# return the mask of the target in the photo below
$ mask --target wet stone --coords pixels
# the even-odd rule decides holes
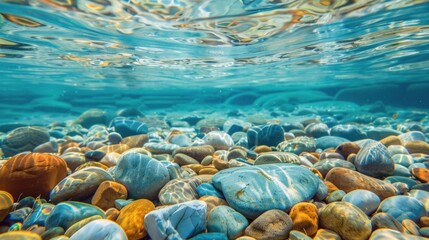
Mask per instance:
[[[263,213],[252,222],[249,225],[245,230],[245,235],[253,237],[260,240],[279,240],[288,239],[289,233],[292,229],[293,225],[291,218],[288,214],[282,211],[277,209],[273,209]]]
[[[293,228],[291,229],[296,230],[302,232],[308,235],[308,236],[312,236],[317,232],[318,228],[318,212],[317,208],[314,204],[310,203],[298,203],[292,207],[290,214],[293,224]]]
[[[291,152],[289,153],[299,154],[303,152],[314,152],[316,149],[316,143],[313,138],[306,137],[302,136],[304,137],[297,137],[293,139],[279,143],[277,147],[278,150],[284,152]]]
[[[3,152],[5,156],[12,156],[19,153],[27,151],[32,151],[36,147],[40,145],[49,141],[49,133],[47,129],[41,127],[35,126],[28,126],[24,127],[20,127],[13,130],[9,132],[3,140],[3,144],[1,147]]]
[[[380,203],[380,198],[374,193],[370,191],[366,190],[355,190],[348,193],[343,197],[342,201],[351,203],[352,204],[358,207],[367,215],[369,215],[373,213],[378,207]]]
[[[405,219],[410,219],[418,222],[419,218],[427,214],[423,204],[415,198],[407,196],[393,196],[382,201],[377,210],[377,212],[384,212],[389,214],[400,222]]]
[[[281,142],[284,140],[284,131],[282,127],[280,125],[276,124],[270,124],[266,125],[256,126],[250,128],[247,132],[248,146],[249,149],[255,146],[263,145],[272,146],[276,146]]]
[[[95,220],[87,224],[80,229],[70,237],[70,240],[95,239],[116,240],[127,240],[127,236],[122,228],[115,222],[103,219],[98,219],[100,220]]]
[[[218,232],[223,233],[227,235],[228,239],[234,239],[242,235],[245,229],[249,224],[247,219],[242,215],[236,211],[232,208],[227,206],[219,206],[214,208],[210,213],[207,220],[207,228],[208,232]]]
[[[198,194],[196,188],[201,184],[201,180],[198,178],[191,178],[187,179],[175,179],[170,181],[160,190],[159,195],[159,199],[162,205],[167,205],[181,203],[193,200],[198,199]]]
[[[204,144],[212,146],[216,150],[227,150],[234,145],[234,142],[232,138],[226,132],[220,131],[212,131],[208,133],[203,137]]]
[[[119,216],[116,221],[121,227],[125,232],[129,240],[137,239],[135,240],[140,239],[147,236],[147,232],[145,226],[145,216],[151,211],[155,210],[155,205],[151,201],[144,199],[139,199],[129,204],[120,210]]]
[[[373,140],[368,140],[362,147],[362,148],[358,153],[354,162],[356,168],[359,172],[371,177],[380,178],[392,175],[394,170],[394,163],[386,147],[382,144]]]

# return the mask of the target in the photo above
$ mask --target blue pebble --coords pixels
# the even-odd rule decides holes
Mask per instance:
[[[421,217],[426,215],[425,209],[422,203],[413,197],[408,196],[404,196],[395,196],[384,199],[379,206],[377,212],[384,212],[389,214],[393,217],[400,222],[402,222],[402,220],[409,219],[413,220],[414,222],[418,222]]]
[[[392,175],[394,171],[394,163],[391,158],[390,154],[385,146],[379,142],[372,140],[366,140],[361,149],[358,153],[354,162],[357,171],[366,175],[377,178],[381,178]]]
[[[346,142],[350,142],[349,141],[348,139],[336,136],[325,136],[315,139],[316,144],[316,148],[321,149],[323,149],[334,148],[334,149],[342,143]]]
[[[391,176],[386,178],[383,180],[392,183],[401,182],[407,184],[409,189],[411,189],[414,185],[418,184],[418,182],[412,179],[407,177],[397,176]]]
[[[209,232],[211,233],[203,233],[199,234],[194,237],[190,238],[190,240],[228,240],[228,237],[223,233],[213,232]]]
[[[55,206],[55,205],[47,203],[44,203],[39,206],[27,217],[23,223],[23,228],[24,230],[30,227],[35,224],[39,226],[44,226],[47,218],[52,210]]]
[[[393,175],[396,176],[410,177],[411,175],[411,174],[410,170],[406,167],[403,167],[405,166],[399,164],[395,164],[394,167],[394,171]]]
[[[114,222],[109,220],[103,219],[99,219],[91,222],[85,225],[71,236],[69,240],[96,240],[100,239],[107,240],[128,240],[127,236],[121,226]]]
[[[207,220],[207,228],[208,232],[220,232],[225,234],[230,239],[234,239],[242,235],[244,230],[249,224],[247,219],[241,214],[232,208],[228,206],[217,206],[210,211],[209,216]]]
[[[198,192],[199,197],[206,196],[214,196],[220,198],[225,199],[225,198],[221,192],[215,188],[212,184],[208,183],[202,183],[196,188],[197,194]]]
[[[380,199],[376,194],[372,192],[367,190],[363,190],[359,189],[360,190],[355,190],[348,193],[343,197],[342,201],[351,203],[361,209],[365,214],[369,215],[373,213],[378,207],[380,203]]]
[[[263,145],[272,146],[277,146],[280,142],[284,141],[284,131],[282,127],[280,125],[276,124],[269,124],[267,125],[255,126],[250,128],[247,132],[247,137],[248,147],[249,149],[255,146]]]
[[[148,125],[139,121],[130,119],[123,117],[115,117],[111,122],[109,126],[114,128],[115,132],[119,133],[122,137],[126,137],[135,135],[144,134],[148,133]]]
[[[364,139],[366,138],[366,134],[356,126],[355,125],[347,124],[345,125],[337,125],[331,128],[330,132],[331,136],[336,136],[344,138],[349,140],[350,141],[354,141]]]
[[[110,133],[109,133],[108,137],[108,141],[112,144],[118,144],[122,141],[122,137],[121,134],[120,134],[116,132],[112,132]]]

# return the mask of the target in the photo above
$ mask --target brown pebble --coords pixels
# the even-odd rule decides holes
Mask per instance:
[[[413,168],[411,171],[414,177],[415,177],[419,180],[423,182],[429,182],[429,169],[423,168]]]
[[[341,143],[335,150],[335,152],[340,154],[345,158],[343,159],[347,159],[349,155],[353,153],[356,154],[358,153],[361,148],[356,143],[352,142],[343,142],[345,143]]]
[[[417,153],[429,154],[429,144],[423,141],[410,141],[405,144],[405,148],[407,149],[410,154]]]
[[[318,211],[317,207],[313,204],[311,203],[303,202],[297,204],[292,207],[290,214],[293,224],[293,230],[301,231],[302,232],[309,236],[311,236],[317,232],[318,228]]]
[[[200,175],[213,175],[217,173],[219,171],[216,168],[212,167],[205,167],[201,169],[198,173]]]
[[[127,199],[128,192],[125,186],[119,183],[111,181],[103,181],[98,187],[93,197],[92,196],[91,204],[99,207],[104,210],[106,210],[115,206],[114,202],[118,199]]]
[[[116,221],[119,215],[120,211],[118,209],[114,208],[109,208],[109,209],[105,211],[106,219],[113,221]]]
[[[380,143],[384,144],[387,147],[393,145],[402,145],[402,142],[398,136],[389,136],[380,140]]]
[[[259,154],[266,152],[270,152],[272,151],[271,147],[264,145],[259,145],[258,147],[257,145],[253,151]]]

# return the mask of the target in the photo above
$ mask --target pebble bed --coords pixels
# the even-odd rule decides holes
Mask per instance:
[[[43,126],[19,126],[12,124],[1,124],[0,197],[0,239],[73,239],[77,240],[190,239],[196,240],[225,239],[251,240],[256,239],[302,240],[311,239],[343,239],[347,240],[372,239],[427,239],[429,235],[429,120],[427,112],[410,110],[390,111],[379,104],[360,106],[350,102],[316,102],[300,108],[265,111],[225,110],[217,113],[204,110],[189,112],[147,114],[132,108],[120,110],[112,116],[100,109],[89,109],[73,120],[47,123]]]

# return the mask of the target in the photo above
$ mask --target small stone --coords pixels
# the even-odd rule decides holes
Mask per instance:
[[[302,232],[294,230],[292,230],[289,234],[289,240],[311,240],[313,239]]]
[[[421,181],[424,182],[428,183],[429,181],[429,169],[423,168],[413,168],[411,171],[414,177],[415,177]]]
[[[190,178],[188,179],[175,179],[170,181],[160,190],[159,195],[159,199],[162,205],[167,205],[181,203],[197,199],[198,195],[196,189],[201,183],[201,180],[197,178]]]
[[[226,132],[220,131],[211,131],[204,136],[203,140],[206,145],[210,145],[214,147],[215,150],[227,150],[234,145],[234,142],[231,137]]]
[[[204,196],[213,196],[218,197],[223,199],[225,198],[222,193],[218,190],[210,183],[201,183],[196,189],[197,193],[200,198]]]
[[[415,235],[419,236],[420,234],[419,230],[420,228],[415,222],[409,219],[406,219],[402,221],[402,225],[404,226],[407,231],[413,235]]]
[[[210,211],[214,208],[218,206],[228,206],[228,203],[223,199],[213,196],[204,196],[199,198],[200,201],[204,201],[207,205],[207,216],[209,216]]]
[[[400,138],[402,143],[405,145],[410,142],[415,141],[425,141],[425,136],[422,132],[418,131],[410,131],[399,135],[399,139]]]
[[[400,222],[405,219],[410,219],[416,222],[419,221],[420,217],[425,216],[426,212],[423,204],[414,197],[404,196],[394,196],[386,199],[382,201],[377,210],[377,212],[385,212],[391,215]]]
[[[347,161],[339,159],[324,159],[314,164],[314,168],[315,168],[321,173],[324,178],[330,170],[336,167],[340,167],[349,169],[354,170],[356,170],[354,165],[351,163]]]
[[[71,171],[75,171],[75,169],[86,162],[85,154],[80,152],[68,152],[61,155],[61,158],[66,162],[68,169],[69,167]]]
[[[320,226],[334,231],[340,234],[342,238],[346,240],[351,239],[358,239],[367,240],[372,230],[371,222],[367,216],[357,207],[349,203],[345,202],[334,202],[327,205],[319,210],[319,216]]]
[[[335,191],[334,191],[327,196],[326,201],[328,203],[339,201],[341,201],[346,194],[343,190],[337,190]]]
[[[348,156],[353,153],[356,154],[358,153],[361,148],[360,146],[353,142],[344,142],[337,146],[337,147],[335,150],[335,152],[341,154],[346,160]]]
[[[351,141],[361,140],[362,139],[366,138],[366,134],[356,126],[354,125],[346,124],[348,125],[337,125],[331,128],[330,135],[333,136],[337,136],[342,137]]]
[[[310,124],[306,126],[304,130],[306,135],[306,136],[311,137],[317,138],[330,135],[329,134],[329,128],[326,124],[322,123],[310,123]]]
[[[174,155],[174,160],[173,162],[178,164],[180,166],[192,164],[199,164],[200,162],[195,159],[191,157],[181,153],[178,153]]]
[[[40,145],[49,141],[49,133],[47,129],[41,127],[35,126],[27,126],[23,127],[19,127],[11,131],[7,134],[3,140],[3,144],[1,147],[3,152],[6,157],[9,157],[22,152],[28,151],[32,151],[36,147]]]
[[[146,134],[148,131],[148,125],[139,121],[130,119],[123,117],[116,117],[116,118],[112,120],[109,126],[114,128],[115,132],[119,133],[122,137],[126,137],[136,135],[142,134]]]
[[[52,210],[55,206],[53,204],[47,203],[43,203],[34,208],[34,209],[30,215],[24,220],[22,228],[26,230],[33,225],[35,225],[44,226],[47,218],[52,211]]]
[[[9,231],[11,232],[4,233],[0,235],[0,240],[42,240],[42,238],[37,234],[32,232],[26,231]]]
[[[105,124],[106,122],[106,113],[103,111],[99,109],[90,109],[83,113],[75,120],[74,124],[79,124],[86,128],[90,128],[92,125],[99,124]]]
[[[13,203],[14,203],[14,199],[12,195],[5,191],[0,191],[0,222],[3,221],[12,209]]]
[[[107,140],[112,144],[117,144],[121,143],[122,139],[122,137],[119,133],[115,132],[112,132],[108,134]]]
[[[220,171],[213,167],[204,167],[206,168],[202,168],[198,173],[200,175],[214,175]]]
[[[418,153],[429,154],[429,144],[423,141],[410,141],[405,144],[406,149],[412,154],[413,153]]]
[[[121,209],[118,217],[116,221],[124,230],[129,240],[140,239],[144,237],[147,236],[145,225],[145,216],[151,211],[155,210],[155,205],[151,201],[144,199],[139,199],[129,204],[122,209]]]
[[[374,193],[370,191],[366,190],[358,189],[360,190],[355,190],[348,193],[343,197],[342,201],[351,203],[352,204],[358,207],[367,215],[369,215],[373,213],[378,207],[380,203],[380,198]]]
[[[372,233],[369,239],[372,240],[383,240],[387,239],[402,240],[422,240],[426,239],[426,238],[399,232],[391,229],[378,229]]]
[[[127,236],[124,231],[119,225],[112,221],[103,219],[98,219],[100,220],[95,220],[87,224],[80,229],[70,237],[70,240],[88,240],[92,239],[117,240],[127,240]]]
[[[213,208],[208,217],[207,222],[207,228],[208,232],[217,232],[224,233],[230,239],[234,239],[242,235],[244,229],[248,226],[248,222],[246,218],[242,215],[230,207],[226,206],[220,206]]]
[[[289,153],[299,154],[303,152],[314,152],[316,149],[316,143],[313,138],[305,137],[296,137],[296,138],[279,143],[277,147],[278,150],[284,152],[291,152]]]
[[[301,160],[300,159],[297,155],[293,153],[283,152],[266,152],[268,153],[263,153],[259,155],[256,159],[254,163],[254,165],[270,164],[275,163],[285,163],[300,164]]]
[[[356,168],[359,172],[371,177],[380,178],[393,175],[394,169],[394,163],[386,147],[382,144],[376,141],[372,140],[368,140],[362,147],[362,148],[358,153],[354,162]]]
[[[206,157],[209,156],[214,155],[212,154],[216,151],[215,150],[212,146],[208,145],[204,145],[202,146],[195,146],[185,147],[181,147],[175,150],[172,155],[174,156],[175,155],[179,153],[181,153],[191,157],[195,159],[200,162]]]
[[[94,215],[94,216],[89,217],[81,220],[75,223],[67,229],[67,230],[64,234],[65,236],[70,237],[83,227],[89,223],[96,220],[102,219],[102,217],[98,215]]]
[[[119,215],[120,211],[118,209],[114,208],[111,208],[105,211],[106,217],[106,219],[113,221],[116,221]]]
[[[373,227],[373,229],[379,229],[386,228],[391,229],[402,232],[406,232],[406,230],[403,226],[402,224],[389,214],[388,213],[380,212],[378,213],[377,213],[371,218],[371,222]]]
[[[128,196],[127,189],[121,184],[116,182],[110,181],[104,181],[99,185],[92,198],[91,203],[91,204],[99,207],[104,210],[114,207],[114,201],[117,199],[127,199],[127,194]]]
[[[145,227],[149,235],[153,239],[186,239],[194,236],[201,232],[205,231],[206,227],[206,211],[207,207],[205,202],[196,200],[170,206],[152,211],[145,216],[144,219]]]
[[[313,240],[342,240],[341,236],[335,232],[327,229],[319,229],[316,234]]]
[[[302,202],[304,203],[299,203],[293,206],[290,213],[290,216],[292,220],[293,224],[293,230],[296,230],[304,233],[309,236],[313,235],[317,232],[318,228],[318,212],[317,208],[314,204],[310,203],[308,203]]]
[[[245,235],[253,237],[259,240],[279,240],[288,239],[289,233],[292,229],[293,224],[290,216],[284,212],[278,209],[274,209],[265,212],[253,221],[245,230]]]
[[[284,131],[282,127],[280,125],[276,124],[267,124],[269,125],[256,126],[252,127],[247,131],[248,147],[249,149],[255,146],[263,145],[272,146],[276,146],[284,140]]]

